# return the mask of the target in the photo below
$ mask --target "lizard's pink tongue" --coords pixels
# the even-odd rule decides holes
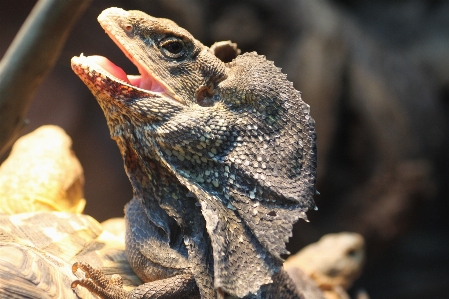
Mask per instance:
[[[132,84],[128,78],[126,73],[119,67],[113,63],[105,57],[101,56],[94,55],[88,57],[91,61],[100,66],[106,71],[115,77],[126,82],[127,83]]]
[[[165,90],[153,78],[144,72],[142,75],[128,75],[119,67],[106,58],[106,57],[95,55],[87,57],[93,62],[100,66],[106,71],[113,76],[129,84],[146,90],[158,92],[162,92]]]

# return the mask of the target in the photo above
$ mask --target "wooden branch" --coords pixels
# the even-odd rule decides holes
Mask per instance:
[[[39,0],[35,6],[8,49],[0,63],[0,155],[16,140],[25,123],[25,115],[33,97],[45,77],[53,67],[66,40],[72,27],[78,18],[90,4],[91,0]]]

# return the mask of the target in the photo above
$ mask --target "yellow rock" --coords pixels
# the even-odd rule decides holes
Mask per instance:
[[[84,179],[82,166],[71,149],[72,142],[69,136],[59,126],[45,125],[18,139],[13,146],[9,156],[0,167],[0,213],[7,214],[40,211],[64,211],[76,213],[81,213],[86,205],[83,196]]]

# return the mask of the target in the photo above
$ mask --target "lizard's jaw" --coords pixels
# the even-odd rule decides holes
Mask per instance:
[[[168,118],[173,114],[183,110],[185,106],[170,96],[161,84],[151,76],[143,72],[140,76],[128,76],[122,69],[111,62],[107,58],[100,56],[85,56],[83,54],[72,58],[71,65],[73,70],[90,90],[104,111],[112,136],[118,135],[115,127],[131,120],[135,120],[141,123],[146,122],[160,121]]]

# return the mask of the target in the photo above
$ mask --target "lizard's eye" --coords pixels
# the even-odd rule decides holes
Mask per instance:
[[[164,39],[163,39],[160,44],[162,54],[167,57],[170,58],[179,58],[183,56],[186,52],[186,50],[184,42],[180,39],[176,37],[169,37]]]

